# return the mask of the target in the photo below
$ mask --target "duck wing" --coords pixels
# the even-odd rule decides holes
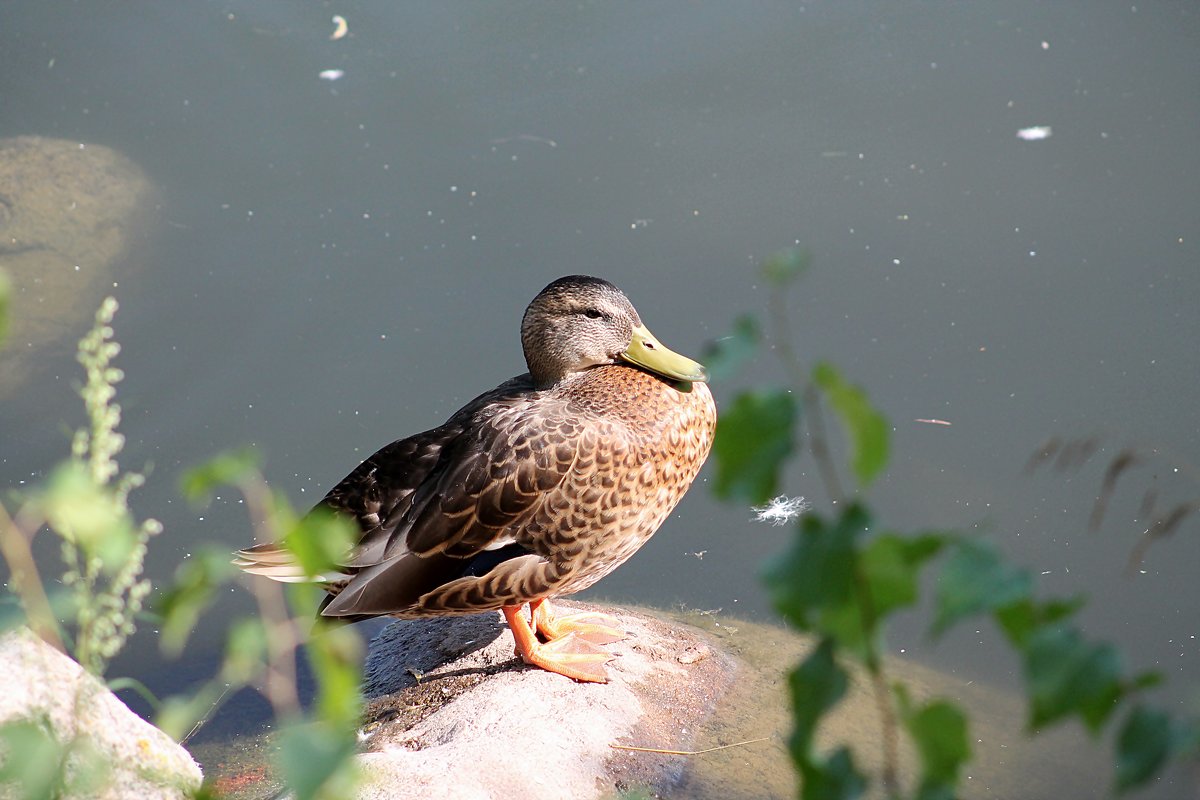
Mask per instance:
[[[572,469],[585,436],[581,426],[568,412],[566,401],[519,393],[468,406],[441,428],[387,446],[331,491],[325,504],[353,514],[364,527],[364,535],[346,564],[350,577],[321,612],[326,616],[357,617],[417,610],[421,597],[459,578],[480,576],[499,567],[511,575],[545,561],[518,539],[525,520],[537,512]]]

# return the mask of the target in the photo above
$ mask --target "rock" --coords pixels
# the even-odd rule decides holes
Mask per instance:
[[[42,724],[59,744],[77,743],[81,752],[93,754],[105,769],[104,784],[73,795],[68,792],[60,797],[86,797],[100,800],[134,798],[149,800],[190,797],[202,782],[200,769],[190,755],[167,735],[134,714],[95,677],[85,672],[79,664],[42,641],[27,629],[17,629],[0,637],[0,726],[21,720]],[[81,759],[73,755],[67,758],[68,787],[78,776]],[[7,796],[0,786],[0,797]]]
[[[792,728],[787,673],[816,646],[811,638],[777,625],[757,623],[713,612],[628,611],[607,607],[633,633],[629,639],[606,647],[617,656],[609,665],[609,685],[581,684],[522,665],[513,655],[512,639],[498,614],[385,623],[368,655],[364,685],[368,703],[361,765],[371,784],[356,795],[367,800],[390,798],[580,797],[655,796],[683,800],[786,800],[797,796],[796,776],[786,746]],[[1107,796],[1113,775],[1107,752],[1075,725],[1061,726],[1032,738],[1025,733],[1025,702],[1019,694],[907,659],[887,658],[887,680],[905,682],[915,703],[945,696],[969,712],[972,755],[961,784],[962,800],[1016,797],[1028,800]],[[817,740],[822,751],[850,744],[858,767],[876,782],[868,798],[884,795],[878,784],[884,747],[880,711],[871,682],[851,667],[848,694],[823,721]],[[206,768],[218,776],[226,763],[235,765],[229,785],[245,787],[235,797],[262,798],[281,788],[262,764],[271,748],[268,738],[215,744]],[[898,773],[906,794],[914,793],[918,756],[902,733],[897,754]],[[613,743],[671,750],[701,750],[701,755],[674,755],[612,749]],[[557,601],[564,608],[596,608]]]
[[[638,787],[659,796],[681,780],[686,762],[677,756],[616,749],[612,745],[687,750],[700,726],[734,680],[736,663],[713,646],[705,635],[685,624],[661,620],[623,609],[604,608],[619,619],[629,638],[604,647],[613,653],[607,684],[586,684],[521,664],[514,656],[512,638],[498,613],[393,622],[373,641],[365,670],[365,693],[368,698],[366,752],[359,756],[367,783],[358,796],[366,800],[519,797],[531,800],[602,797]],[[556,608],[597,610],[594,606],[556,601]]]
[[[66,341],[72,346],[87,328],[105,292],[111,292],[114,280],[128,273],[127,264],[132,247],[141,237],[155,193],[145,173],[132,161],[109,147],[33,136],[0,139],[0,270],[7,274],[12,284],[10,334],[0,357],[0,396],[12,389],[38,361],[38,351],[51,343]]]

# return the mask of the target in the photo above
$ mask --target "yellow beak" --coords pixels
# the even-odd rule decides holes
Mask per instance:
[[[672,351],[661,344],[644,325],[634,329],[630,345],[620,357],[633,364],[668,378],[690,382],[707,382],[708,374],[703,365]]]

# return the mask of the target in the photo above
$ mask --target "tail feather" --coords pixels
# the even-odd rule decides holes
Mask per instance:
[[[339,571],[312,576],[307,575],[292,553],[278,543],[267,543],[236,551],[233,564],[247,573],[261,576],[285,583],[326,583],[343,580],[349,576]]]

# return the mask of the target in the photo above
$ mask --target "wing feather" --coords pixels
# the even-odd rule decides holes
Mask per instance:
[[[475,577],[482,564],[504,571],[502,562],[533,559],[524,573],[544,559],[529,552],[519,534],[525,522],[540,511],[553,491],[564,483],[578,456],[579,430],[576,426],[547,424],[547,415],[567,415],[566,403],[531,402],[527,389],[499,399],[494,395],[460,412],[441,428],[388,446],[329,493],[336,504],[343,497],[356,501],[333,506],[354,513],[365,532],[347,566],[354,573],[322,612],[329,616],[352,616],[398,612],[418,606],[421,598],[453,581]],[[391,457],[412,458],[418,463],[398,473]],[[362,502],[365,488],[370,502]]]

